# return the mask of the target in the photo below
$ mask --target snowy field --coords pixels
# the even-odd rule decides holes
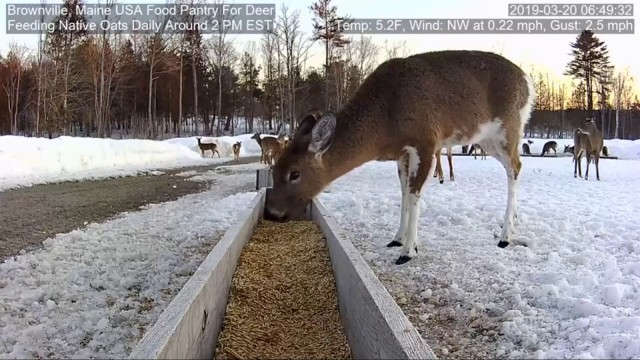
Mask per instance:
[[[30,138],[19,136],[0,136],[0,191],[14,188],[54,182],[88,180],[122,176],[130,176],[158,169],[169,169],[181,167],[215,164],[233,159],[231,146],[239,140],[242,144],[240,157],[259,155],[260,149],[256,141],[250,138],[251,134],[233,137],[203,138],[203,142],[217,142],[220,155],[213,158],[210,151],[205,152],[205,159],[201,154],[195,137],[169,139],[164,141],[142,140],[124,140],[72,137],[60,137],[55,139],[41,138]]]
[[[255,172],[239,168],[235,173],[224,175],[208,172],[206,177],[217,179],[215,187],[203,193],[186,196],[176,201],[147,206],[138,212],[121,214],[114,219],[100,224],[90,224],[83,230],[78,230],[46,240],[41,249],[9,259],[0,265],[0,358],[126,358],[142,337],[198,267],[227,229],[236,222],[239,214],[255,196],[256,192],[239,192],[254,186]]]
[[[498,234],[506,205],[506,174],[504,168],[493,158],[454,157],[455,182],[448,181],[448,165],[443,161],[446,183],[440,184],[430,177],[423,191],[419,227],[419,255],[404,266],[394,265],[400,248],[387,248],[386,244],[392,240],[399,224],[401,193],[395,162],[366,164],[334,182],[320,197],[370,265],[440,356],[528,358],[640,358],[640,220],[640,160],[600,160],[601,181],[595,181],[595,167],[591,167],[590,180],[574,179],[572,159],[563,157],[553,158],[524,157],[521,175],[519,199],[520,221],[516,223],[515,238],[529,245],[499,249],[494,234]],[[610,146],[612,154],[631,158],[634,146],[620,142],[620,146]],[[536,139],[533,144],[542,146],[543,141]]]

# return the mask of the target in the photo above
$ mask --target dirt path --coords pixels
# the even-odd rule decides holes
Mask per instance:
[[[41,246],[42,241],[59,233],[64,233],[83,227],[92,222],[101,222],[121,212],[138,210],[143,205],[176,200],[182,196],[207,190],[213,182],[189,181],[184,177],[175,175],[187,171],[203,172],[221,166],[232,165],[236,162],[227,162],[215,165],[167,170],[161,175],[147,175],[92,181],[37,185],[29,188],[22,188],[0,192],[0,261],[10,256],[16,255],[22,250],[29,250]],[[241,158],[241,165],[259,161],[258,157]]]

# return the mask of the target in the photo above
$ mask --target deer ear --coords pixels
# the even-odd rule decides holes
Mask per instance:
[[[332,142],[336,126],[336,116],[331,112],[326,112],[317,122],[311,132],[311,140],[308,149],[316,155],[314,156],[318,159],[328,150]]]
[[[294,136],[295,137],[299,137],[301,136],[310,134],[317,121],[315,117],[313,115],[309,114],[302,119]]]

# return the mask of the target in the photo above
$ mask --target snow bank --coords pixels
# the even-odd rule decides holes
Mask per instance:
[[[630,140],[612,139],[610,140],[604,140],[604,145],[608,148],[610,156],[615,156],[620,159],[631,160],[640,160],[640,140]],[[544,144],[549,141],[556,141],[558,144],[557,151],[559,156],[573,156],[569,153],[564,153],[564,149],[565,145],[570,146],[574,146],[573,139],[560,139],[524,138],[521,142],[519,149],[521,153],[521,145],[529,140],[533,141],[533,144],[530,144],[530,150],[533,155],[541,155]],[[451,149],[455,153],[459,153],[463,150],[461,146],[455,146]],[[553,155],[553,151],[551,151],[551,155]]]
[[[9,259],[0,265],[0,358],[100,358],[105,359],[126,358],[144,334],[153,324],[219,240],[255,196],[255,191],[223,197],[227,194],[251,187],[256,178],[252,172],[221,177],[213,190],[184,197],[176,201],[150,205],[139,212],[124,214],[113,220],[100,224],[90,224],[86,229],[58,235],[45,241],[43,249]]]
[[[385,247],[397,230],[400,218],[401,193],[395,162],[369,163],[336,180],[320,197],[362,254],[421,332],[434,341],[434,349],[440,354],[465,358],[488,351],[486,357],[565,359],[572,358],[640,358],[640,223],[636,215],[640,212],[640,161],[601,159],[600,166],[601,181],[596,181],[593,166],[590,180],[574,179],[572,159],[523,157],[519,197],[519,220],[516,224],[514,238],[529,245],[499,249],[494,234],[499,234],[506,203],[506,176],[504,168],[494,159],[483,160],[464,157],[454,157],[455,182],[449,181],[445,164],[445,184],[439,184],[430,177],[423,191],[419,229],[419,255],[406,265],[394,265],[401,249]],[[618,149],[632,148],[631,142],[609,142]],[[536,139],[533,143],[542,145],[544,140]]]
[[[202,143],[214,143],[218,144],[218,151],[222,157],[232,157],[233,155],[232,146],[239,141],[241,142],[240,156],[258,156],[261,154],[261,150],[257,142],[251,138],[254,134],[241,134],[243,135],[232,136],[210,137],[202,137],[201,139]],[[196,137],[183,137],[164,140],[166,142],[174,144],[179,144],[199,153],[200,153],[198,146]],[[261,138],[270,137],[276,137],[276,136],[261,134]]]
[[[108,177],[134,175],[142,171],[164,168],[212,164],[226,160],[210,159],[203,159],[200,154],[187,147],[162,141],[144,140],[123,140],[73,137],[65,136],[54,139],[42,138],[30,138],[18,136],[0,136],[0,191],[16,187],[53,182],[106,178]]]

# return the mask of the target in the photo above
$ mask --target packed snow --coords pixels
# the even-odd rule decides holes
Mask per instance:
[[[319,197],[424,337],[439,355],[467,358],[640,358],[640,223],[637,216],[640,211],[640,161],[604,159],[600,161],[600,181],[595,180],[595,168],[591,166],[589,180],[574,178],[571,158],[523,157],[518,201],[519,217],[515,227],[515,239],[525,242],[529,246],[511,246],[505,249],[498,248],[494,234],[499,234],[506,205],[506,172],[494,158],[453,157],[455,182],[449,181],[447,164],[444,160],[445,184],[430,177],[423,191],[419,224],[419,253],[406,265],[395,265],[400,248],[387,248],[399,225],[401,200],[400,186],[395,162],[374,162],[363,165],[334,182]],[[631,158],[637,147],[621,142],[610,142],[612,154]],[[534,144],[542,146],[544,141],[534,138]]]
[[[0,358],[126,358],[173,298],[199,266],[228,228],[238,220],[239,211],[243,211],[255,196],[256,192],[242,192],[254,187],[255,176],[247,171],[229,175],[219,175],[215,185],[210,191],[186,196],[176,201],[146,206],[139,212],[121,214],[114,219],[100,224],[89,224],[86,229],[74,231],[46,240],[41,249],[9,259],[0,265]]]
[[[161,174],[156,170],[193,166],[216,164],[233,159],[232,146],[237,141],[242,142],[240,157],[260,155],[260,148],[255,140],[251,139],[252,133],[234,137],[202,138],[202,142],[217,142],[220,156],[212,157],[211,151],[207,151],[203,158],[195,137],[167,139],[163,141],[128,139],[122,140],[63,136],[55,139],[41,138],[31,138],[19,136],[0,136],[0,191],[14,188],[54,182],[91,180],[122,176],[130,176],[151,171],[152,175]]]

